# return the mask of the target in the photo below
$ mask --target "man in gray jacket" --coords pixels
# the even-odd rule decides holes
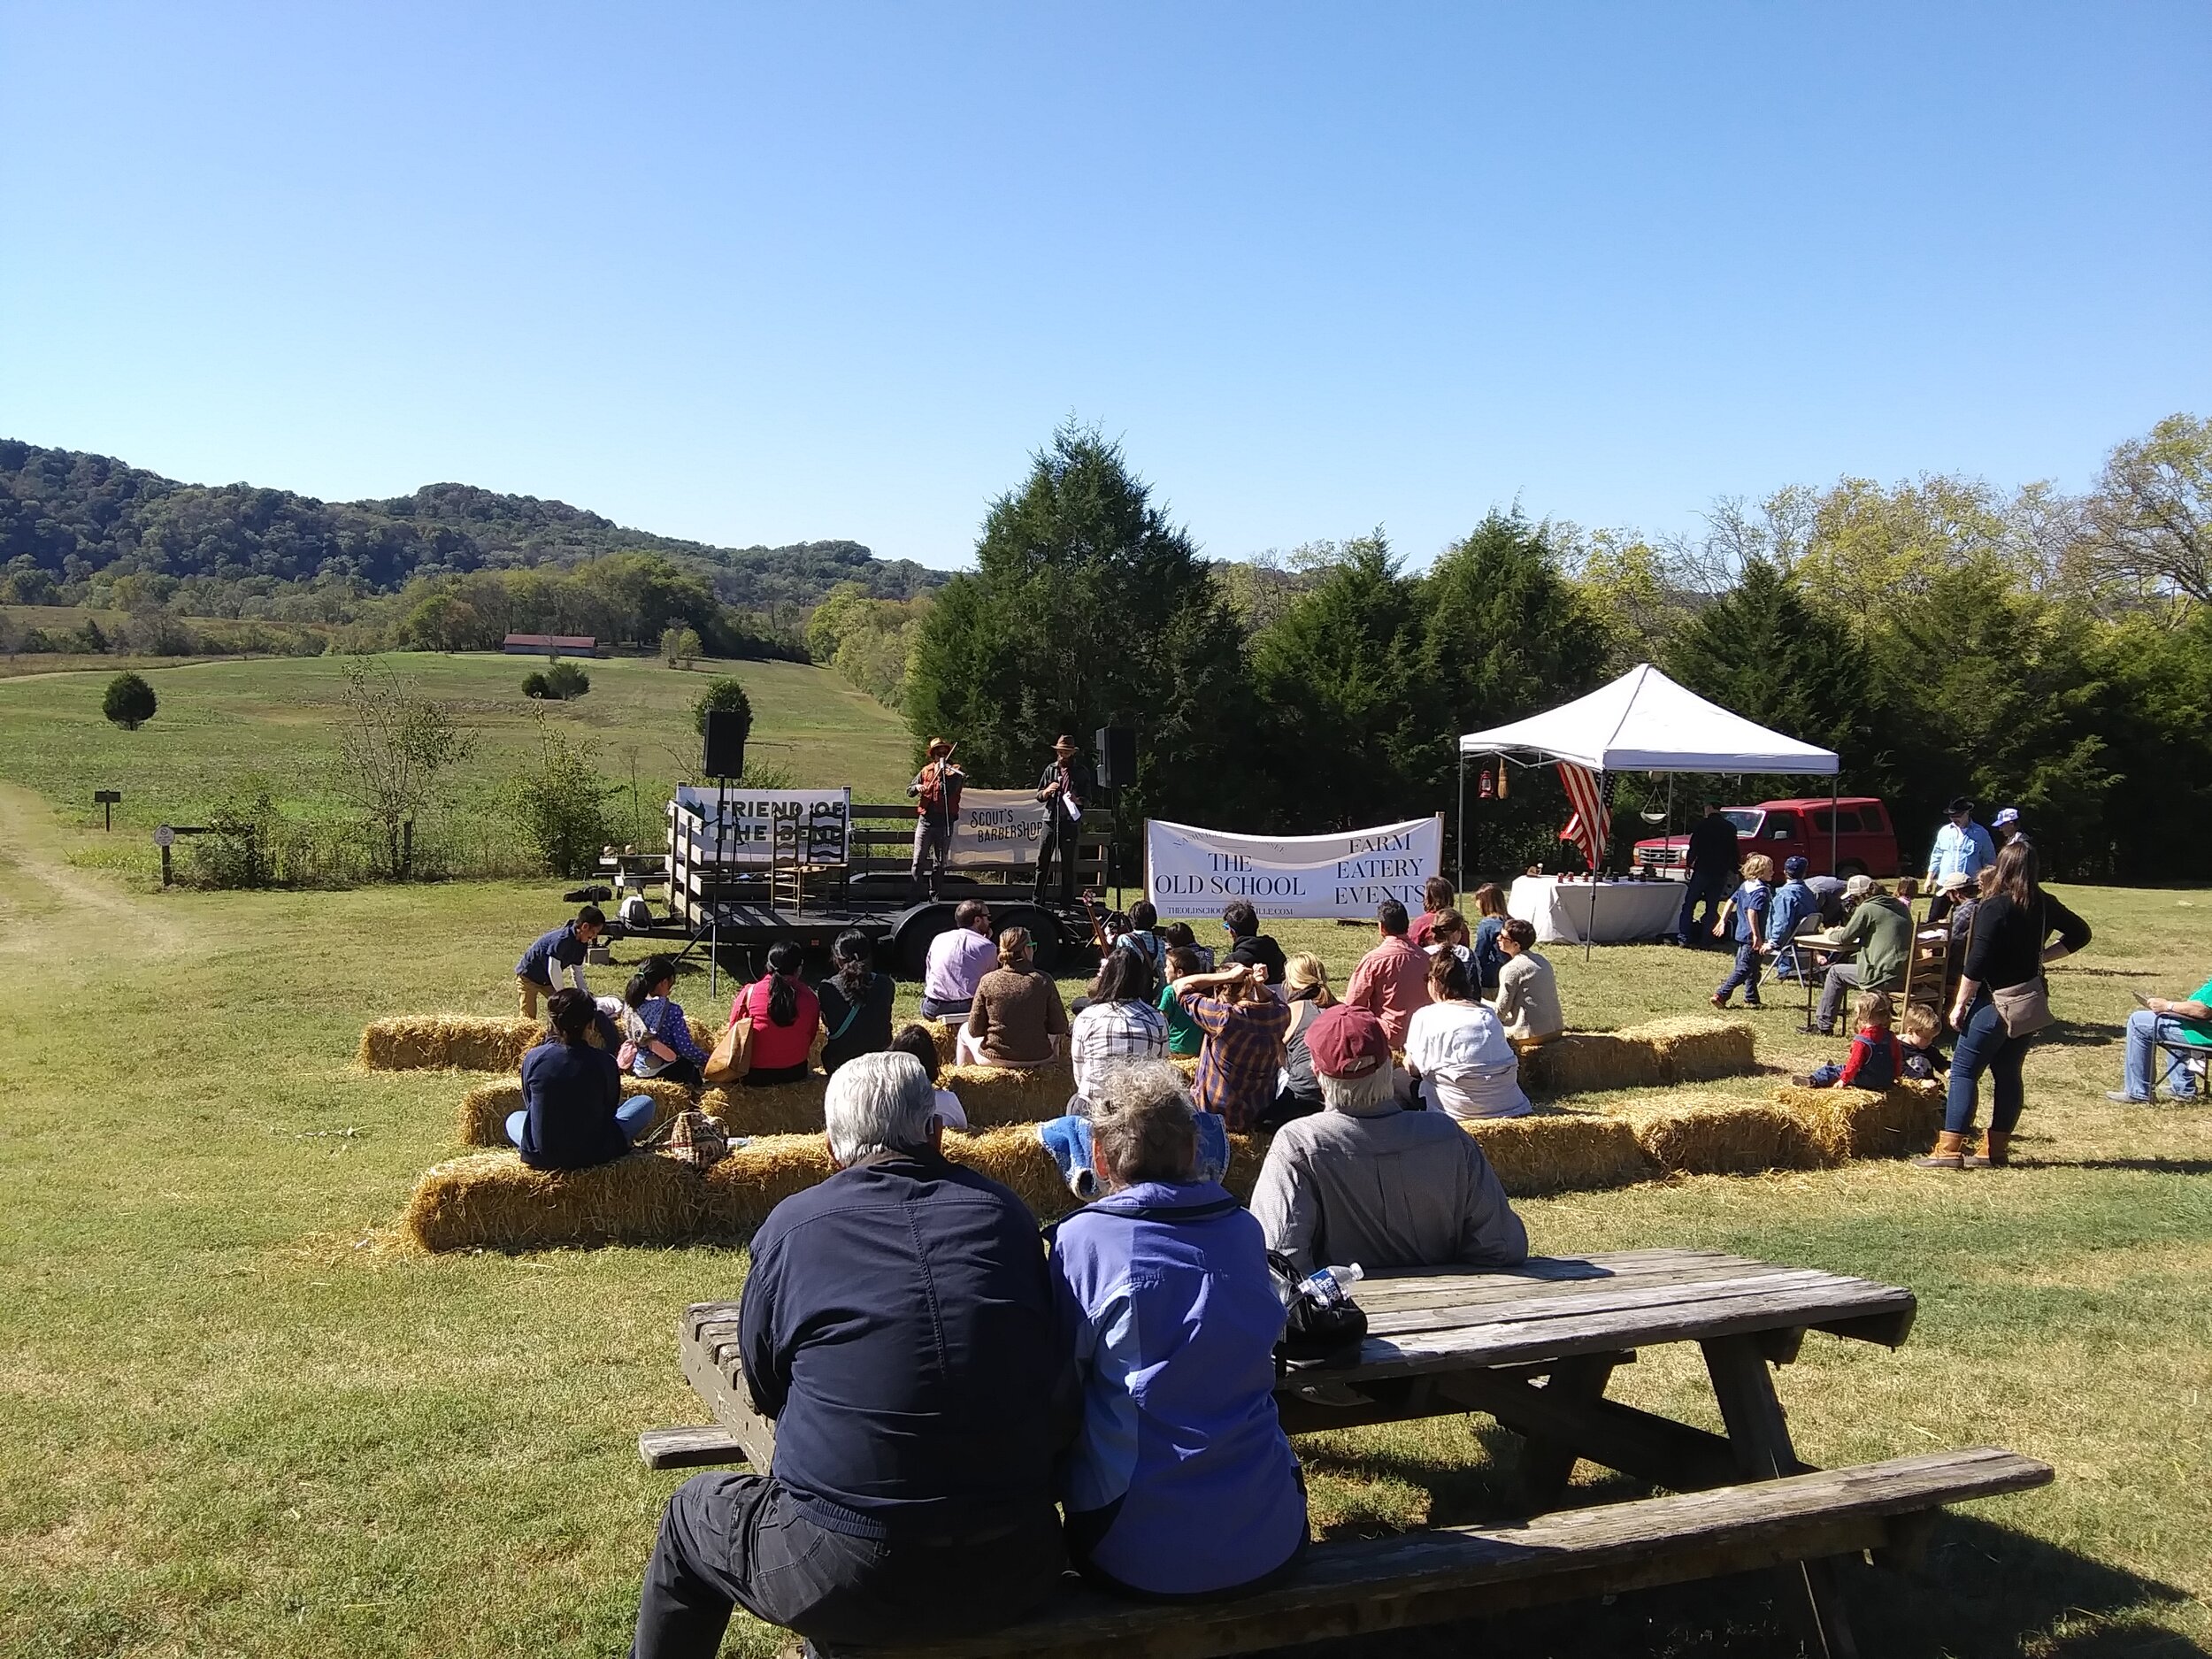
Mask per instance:
[[[1325,1265],[1358,1263],[1368,1272],[1441,1263],[1511,1268],[1528,1257],[1527,1235],[1476,1140],[1448,1116],[1401,1106],[1387,1040],[1372,1012],[1341,1003],[1312,1020],[1305,1036],[1326,1110],[1292,1121],[1276,1133],[1249,1202],[1270,1248],[1287,1256],[1302,1275]]]

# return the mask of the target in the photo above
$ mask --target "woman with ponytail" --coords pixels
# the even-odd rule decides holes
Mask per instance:
[[[664,1080],[695,1089],[703,1086],[702,1069],[709,1058],[690,1034],[683,1009],[672,999],[676,964],[664,955],[649,957],[629,981],[623,995],[626,1010],[622,1028],[632,1075]]]
[[[741,1018],[750,1018],[751,1061],[742,1081],[746,1087],[765,1087],[802,1080],[808,1075],[810,1050],[821,1023],[819,999],[801,978],[804,955],[797,943],[784,940],[772,947],[767,956],[768,974],[740,992],[732,1007],[731,1024]]]
[[[832,954],[838,971],[818,987],[821,1024],[827,1036],[822,1056],[824,1071],[832,1074],[847,1060],[863,1054],[886,1051],[891,1041],[893,1002],[896,987],[891,976],[873,971],[873,946],[867,934],[857,929],[848,929],[835,939]]]

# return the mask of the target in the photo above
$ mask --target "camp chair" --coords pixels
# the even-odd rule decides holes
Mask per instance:
[[[2154,1028],[2153,1044],[2154,1051],[2168,1057],[2167,1063],[2154,1063],[2147,1082],[2147,1100],[2156,1100],[2161,1079],[2169,1074],[2170,1065],[2176,1065],[2193,1078],[2199,1101],[2212,1096],[2212,1048],[2189,1042],[2176,1031],[2168,1035],[2168,1026],[2179,1026],[2179,1019],[2170,1016],[2160,1016]],[[2170,1098],[2187,1098],[2174,1095],[2169,1088]]]

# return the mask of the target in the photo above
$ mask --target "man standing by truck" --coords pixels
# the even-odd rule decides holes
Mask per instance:
[[[1703,816],[1689,833],[1686,850],[1686,890],[1678,925],[1678,941],[1687,948],[1702,949],[1709,943],[1721,905],[1733,889],[1740,857],[1736,825],[1709,801],[1702,808]]]

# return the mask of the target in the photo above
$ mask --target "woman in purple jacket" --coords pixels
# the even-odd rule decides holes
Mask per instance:
[[[1083,1382],[1084,1424],[1064,1468],[1062,1488],[1069,1554],[1087,1577],[1111,1591],[1152,1600],[1215,1599],[1256,1591],[1295,1568],[1308,1542],[1302,1476],[1275,1410],[1273,1349],[1285,1326],[1258,1221],[1217,1182],[1195,1180],[1196,1112],[1177,1069],[1164,1062],[1136,1062],[1110,1069],[1092,1107],[1095,1170],[1109,1196],[1068,1217],[1056,1230],[1051,1263],[1056,1304]]]

